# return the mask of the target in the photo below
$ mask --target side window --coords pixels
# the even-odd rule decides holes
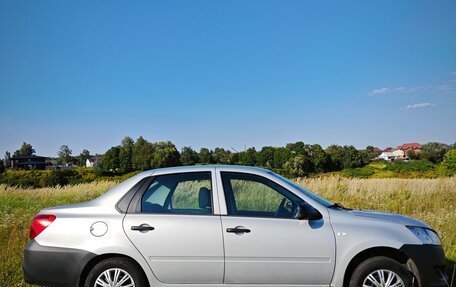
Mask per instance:
[[[211,172],[196,172],[194,173],[173,174],[167,175],[157,176],[149,187],[144,193],[141,200],[141,213],[165,213],[188,214],[212,214],[212,197]]]
[[[229,215],[255,217],[288,218],[294,218],[299,204],[303,203],[303,200],[281,186],[270,180],[256,175],[241,173],[221,172],[226,201]]]

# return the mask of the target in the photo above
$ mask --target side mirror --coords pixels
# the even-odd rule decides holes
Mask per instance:
[[[318,220],[322,218],[322,216],[320,212],[319,211],[308,204],[300,204],[299,206],[298,204],[296,215],[295,213],[295,218],[301,220]]]

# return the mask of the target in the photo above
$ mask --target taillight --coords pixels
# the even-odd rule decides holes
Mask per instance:
[[[31,226],[29,235],[30,239],[34,239],[36,237],[53,222],[56,218],[56,216],[52,215],[45,214],[36,215],[33,219],[32,225]]]

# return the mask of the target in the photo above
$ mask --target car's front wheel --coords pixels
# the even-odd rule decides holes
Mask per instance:
[[[120,257],[108,258],[96,264],[91,270],[87,276],[85,282],[84,287],[109,287],[113,286],[120,287],[143,287],[147,286],[145,277],[132,260]]]
[[[350,281],[349,287],[412,287],[412,276],[406,268],[398,262],[390,258],[381,256],[370,258],[361,263],[354,271]]]

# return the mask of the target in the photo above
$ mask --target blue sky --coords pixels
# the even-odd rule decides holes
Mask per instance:
[[[300,140],[325,146],[332,144],[352,144],[359,148],[371,145],[386,147],[413,141],[423,142],[436,141],[454,143],[456,139],[456,1],[343,1],[297,1],[248,1],[0,1],[0,158],[7,150],[13,152],[24,141],[31,143],[40,155],[55,156],[60,145],[67,143],[76,155],[84,148],[100,154],[128,135],[136,138],[141,135],[152,141],[170,140],[178,146],[234,148],[241,151],[245,146],[281,145]]]

